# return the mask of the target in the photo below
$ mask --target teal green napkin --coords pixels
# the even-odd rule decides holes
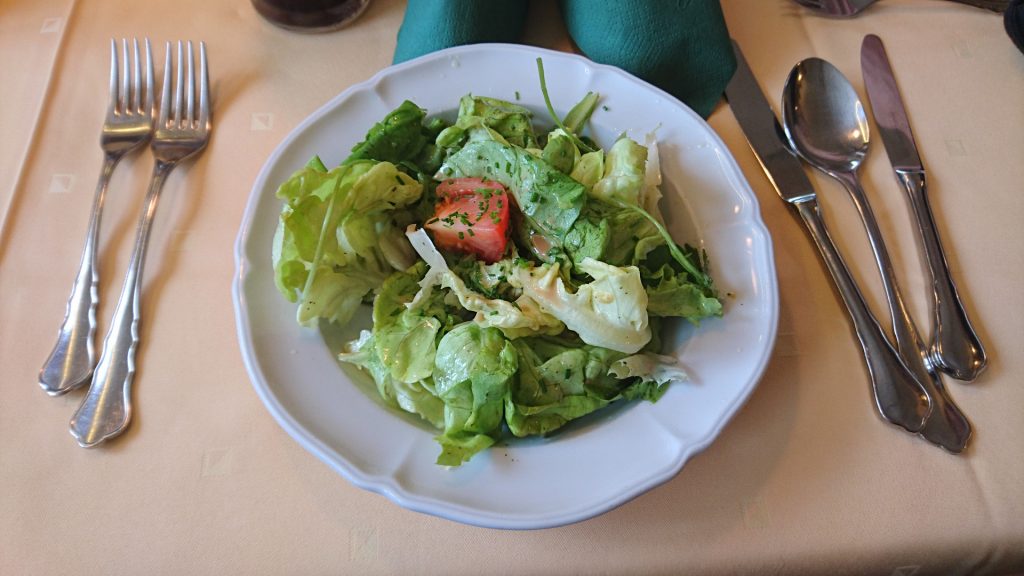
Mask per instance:
[[[614,65],[665,90],[685,103],[705,118],[711,113],[735,69],[736,63],[719,0],[624,0],[600,2],[593,0],[561,0],[561,6],[567,29],[582,53],[596,62]],[[401,62],[445,47],[484,42],[518,42],[525,24],[527,0],[409,0],[403,22],[398,34],[394,63]]]

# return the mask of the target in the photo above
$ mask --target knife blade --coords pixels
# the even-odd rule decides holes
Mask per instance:
[[[932,366],[960,380],[974,380],[987,364],[987,356],[978,336],[971,324],[951,276],[927,195],[927,186],[924,169],[890,62],[881,39],[875,35],[866,35],[862,43],[861,58],[863,75],[870,105],[888,156],[900,183],[908,195],[932,280],[933,327],[929,358]]]
[[[877,409],[885,420],[911,432],[920,431],[931,411],[931,404],[923,388],[886,338],[878,322],[867,306],[856,283],[829,234],[820,213],[815,191],[796,156],[785,146],[781,128],[776,115],[769,105],[739,47],[734,40],[733,45],[737,61],[737,70],[725,89],[725,95],[754,153],[777,193],[797,211],[811,235],[832,277],[845,305],[862,349],[873,391]]]

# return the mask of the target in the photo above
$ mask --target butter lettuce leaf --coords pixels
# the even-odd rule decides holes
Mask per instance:
[[[515,436],[546,435],[571,421],[608,405],[610,400],[599,393],[590,391],[587,386],[589,380],[608,379],[613,386],[616,380],[606,377],[609,360],[624,356],[613,352],[605,359],[600,352],[592,357],[590,352],[600,350],[585,346],[574,346],[571,341],[541,338],[522,338],[512,342],[518,355],[519,369],[505,402],[505,418],[510,430]]]
[[[603,177],[604,171],[604,154],[603,150],[598,150],[581,155],[573,167],[570,176],[575,180],[583,185],[588,194],[590,194],[594,185]]]
[[[442,326],[441,318],[448,318],[440,298],[434,298],[429,304],[414,310],[406,307],[418,291],[418,282],[426,272],[426,266],[420,263],[406,272],[396,272],[385,280],[374,300],[373,311],[373,332],[375,349],[382,364],[388,368],[391,377],[404,383],[413,383],[432,376],[437,339]]]
[[[474,96],[469,93],[460,99],[458,116],[455,124],[444,129],[436,138],[436,145],[447,150],[462,148],[468,140],[492,140],[526,149],[536,148],[538,144],[532,125],[532,113],[529,109],[510,102],[494,98]]]
[[[559,274],[559,264],[516,270],[516,279],[522,286],[523,294],[537,303],[542,311],[555,317],[576,333],[585,343],[628,353],[635,353],[644,347],[651,338],[647,309],[647,295],[642,284],[639,270],[635,267],[617,267],[586,257],[578,266],[579,270],[594,279],[590,282],[581,285],[572,293]]]
[[[663,248],[655,251],[641,267],[641,273],[648,296],[648,311],[651,316],[676,317],[685,318],[696,325],[702,318],[722,316],[723,306],[713,286],[697,284],[689,273],[683,271],[676,261],[668,258]],[[707,263],[692,247],[684,247],[688,259],[696,263],[701,274],[710,281],[706,271]],[[648,266],[654,267],[652,271]]]
[[[620,400],[638,400],[657,401],[671,383],[687,380],[685,372],[676,366],[674,358],[647,353],[631,355],[585,344],[570,336],[522,338],[512,342],[518,355],[519,369],[505,401],[505,418],[510,431],[516,436],[546,435],[560,428],[569,422]]]
[[[512,338],[536,334],[557,334],[564,330],[565,326],[557,317],[543,311],[537,303],[524,294],[513,302],[499,298],[489,298],[470,289],[463,280],[450,269],[441,253],[435,247],[424,229],[406,232],[414,248],[429,267],[429,271],[420,282],[421,289],[410,305],[416,306],[419,301],[429,297],[436,287],[447,288],[453,293],[463,308],[475,313],[474,321],[482,327],[494,327],[500,329],[507,337]]]
[[[607,152],[604,162],[604,173],[601,179],[596,182],[590,190],[590,194],[595,197],[609,202],[617,200],[627,204],[641,206],[644,191],[646,174],[646,166],[648,149],[627,137],[622,137],[617,140]]]
[[[581,158],[580,152],[574,143],[572,137],[565,131],[561,129],[557,129],[548,134],[547,141],[542,151],[541,158],[555,169],[563,173],[571,175],[576,164]]]
[[[374,337],[370,331],[364,330],[358,339],[347,346],[338,356],[338,360],[358,366],[371,376],[376,386],[379,396],[389,405],[410,413],[417,414],[437,428],[444,427],[444,402],[436,396],[431,377],[408,384],[392,377],[390,368],[384,365],[376,351]]]
[[[507,394],[509,383],[518,370],[518,357],[509,341],[497,329],[480,327],[477,323],[468,322],[456,326],[440,340],[435,358],[434,381],[437,395],[444,402],[444,432],[436,438],[442,447],[437,464],[456,466],[468,460],[475,453],[491,445],[500,437],[504,413],[504,400]]]
[[[272,253],[277,288],[291,301],[298,302],[297,322],[310,327],[320,318],[339,323],[348,321],[365,296],[384,281],[401,264],[384,252],[378,239],[394,226],[395,212],[419,200],[423,187],[417,180],[402,172],[393,163],[364,160],[347,163],[327,172],[317,159],[298,171],[278,189],[277,196],[285,201],[275,235]]]

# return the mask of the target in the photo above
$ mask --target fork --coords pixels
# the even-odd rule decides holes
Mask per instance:
[[[794,0],[799,4],[803,6],[830,16],[841,17],[854,17],[878,0]],[[996,12],[1004,12],[1009,4],[1009,0],[949,0],[954,2]]]
[[[162,187],[169,173],[182,161],[196,154],[206,146],[211,132],[211,107],[205,43],[199,43],[199,65],[198,108],[196,104],[196,86],[192,42],[187,43],[187,59],[182,58],[182,44],[179,40],[176,51],[177,68],[173,104],[171,100],[172,68],[171,44],[167,44],[159,115],[151,145],[155,162],[138,227],[133,252],[112,321],[103,343],[103,348],[90,389],[70,421],[70,431],[82,447],[91,447],[120,434],[128,427],[132,411],[130,393],[136,367],[135,356],[139,341],[141,281],[149,234]]]
[[[148,140],[153,130],[153,67],[149,39],[145,40],[145,79],[143,84],[138,39],[133,39],[133,62],[130,69],[127,39],[121,39],[123,71],[119,72],[117,42],[112,38],[109,101],[100,139],[104,160],[94,198],[84,247],[79,268],[68,299],[65,316],[54,347],[39,373],[39,385],[51,396],[61,395],[87,382],[93,373],[94,353],[93,341],[96,325],[95,313],[98,303],[98,285],[99,279],[96,250],[103,206],[110,178],[115,167],[124,156]]]

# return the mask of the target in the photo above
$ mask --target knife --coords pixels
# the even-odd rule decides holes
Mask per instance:
[[[725,96],[754,153],[777,193],[796,210],[810,233],[840,293],[862,348],[873,390],[877,408],[884,419],[911,432],[920,431],[931,411],[931,404],[922,386],[900,358],[883,333],[878,322],[868,308],[856,283],[832,240],[822,219],[815,192],[795,155],[784,144],[782,129],[735,40],[733,45],[737,60],[737,70],[725,89]]]
[[[887,153],[899,181],[908,195],[932,280],[933,330],[929,359],[932,366],[960,380],[974,380],[987,364],[985,351],[969,320],[951,276],[928,200],[925,173],[915,142],[904,106],[882,41],[877,35],[868,35],[863,40],[861,52],[862,69],[869,101]]]

